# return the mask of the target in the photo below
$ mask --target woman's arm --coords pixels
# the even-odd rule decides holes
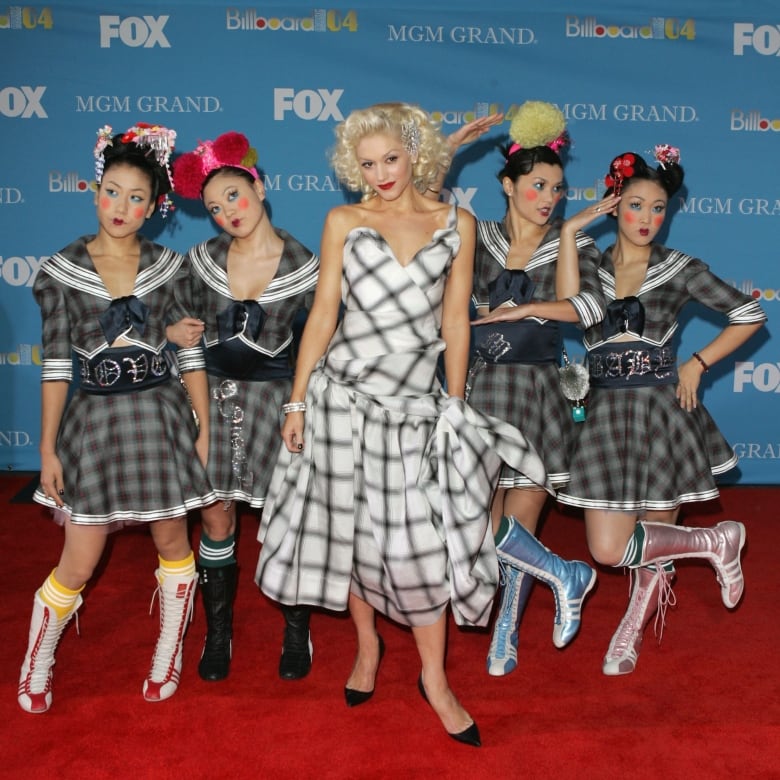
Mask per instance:
[[[590,204],[584,209],[566,220],[561,227],[559,252],[556,264],[556,296],[559,301],[576,296],[580,291],[579,255],[576,243],[576,235],[595,220],[613,212],[620,200],[620,196],[613,195],[597,203]]]
[[[209,441],[209,393],[207,376],[205,370],[195,370],[193,371],[182,372],[181,377],[188,393],[191,405],[199,423],[198,437],[196,441],[196,450],[203,466],[207,465]]]
[[[441,335],[446,344],[444,359],[448,395],[464,398],[470,342],[469,304],[472,290],[474,257],[476,236],[476,223],[474,217],[464,209],[458,208],[458,229],[461,239],[461,245],[458,253],[453,262],[446,284],[443,302]]]
[[[504,117],[503,112],[475,119],[464,125],[447,137],[447,141],[453,156],[462,145],[474,142],[493,127],[501,122]],[[449,170],[441,170],[437,179],[423,194],[430,199],[438,200],[447,174]]]
[[[693,356],[679,366],[678,373],[677,398],[684,409],[690,411],[697,407],[697,391],[703,374],[714,364],[729,355],[743,345],[755,333],[763,327],[763,321],[749,324],[728,325],[708,344],[697,352],[698,358]]]
[[[45,381],[41,383],[42,403],[40,447],[41,465],[40,485],[46,496],[52,498],[59,507],[63,506],[64,480],[61,463],[56,453],[56,441],[67,400],[69,383],[64,381]]]
[[[331,210],[327,215],[321,241],[319,274],[313,304],[307,317],[300,343],[290,398],[290,402],[304,402],[311,373],[325,351],[336,328],[341,300],[341,284],[344,242],[350,220],[348,208],[342,206]],[[286,415],[282,430],[282,438],[290,452],[299,452],[303,447],[304,412],[292,412]]]

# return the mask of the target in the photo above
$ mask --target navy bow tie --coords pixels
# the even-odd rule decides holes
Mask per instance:
[[[242,332],[248,333],[255,342],[261,331],[267,315],[261,305],[254,300],[245,300],[243,301],[234,301],[220,313],[217,316],[219,342],[225,341]]]
[[[517,305],[530,302],[535,286],[525,271],[504,269],[489,285],[489,309],[492,310],[509,301]]]
[[[139,334],[143,335],[149,311],[148,307],[134,295],[129,295],[112,300],[107,310],[100,315],[99,320],[108,344],[112,344],[117,337],[132,328],[136,329]]]
[[[637,297],[629,296],[622,299],[614,300],[607,305],[606,314],[602,328],[602,334],[605,340],[616,334],[630,331],[638,335],[642,334],[645,322],[645,314],[643,305]]]

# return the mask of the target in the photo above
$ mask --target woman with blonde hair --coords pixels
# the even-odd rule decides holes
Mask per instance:
[[[544,486],[546,477],[541,462],[517,429],[474,411],[463,402],[469,346],[469,300],[472,282],[475,223],[470,213],[424,196],[450,162],[448,144],[428,115],[416,106],[393,102],[355,111],[336,128],[337,141],[331,163],[347,189],[363,193],[361,202],[336,207],[328,213],[322,238],[320,273],[314,303],[303,334],[290,401],[284,407],[283,443],[263,521],[257,581],[266,594],[286,604],[304,603],[336,610],[349,609],[357,630],[358,654],[345,688],[346,704],[354,707],[371,699],[384,646],[375,628],[375,609],[411,628],[422,664],[417,686],[453,739],[475,746],[481,744],[478,728],[450,688],[444,667],[447,605],[459,623],[484,625],[489,617],[497,581],[496,552],[488,529],[490,501],[502,459]],[[437,377],[437,362],[443,352],[447,389],[445,393]]]

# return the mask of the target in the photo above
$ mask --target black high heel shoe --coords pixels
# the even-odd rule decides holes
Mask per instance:
[[[344,691],[345,699],[347,706],[354,707],[365,703],[374,695],[374,688],[370,691],[359,691],[345,686]],[[385,651],[385,646],[382,637],[378,635],[379,652],[379,656],[376,673],[378,675],[379,668]]]
[[[481,747],[481,740],[479,731],[476,722],[474,722],[462,731],[457,733],[447,732],[450,737],[459,742],[470,746]],[[424,701],[430,705],[423,683],[422,672],[417,681],[418,689]]]

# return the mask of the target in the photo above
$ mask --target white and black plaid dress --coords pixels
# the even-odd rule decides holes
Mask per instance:
[[[312,374],[308,387],[304,453],[291,455],[283,446],[272,480],[259,536],[263,543],[256,578],[264,593],[285,604],[303,603],[340,611],[346,609],[350,590],[382,612],[408,626],[434,623],[451,600],[457,622],[483,625],[487,622],[497,582],[497,566],[492,534],[488,531],[490,503],[502,458],[542,485],[546,477],[541,461],[518,430],[474,410],[459,399],[445,395],[436,377],[436,361],[445,347],[438,334],[445,280],[460,244],[453,207],[446,228],[438,230],[407,266],[400,265],[381,236],[367,226],[353,229],[346,238],[343,265],[344,316],[322,361]]]
[[[173,376],[169,381],[137,392],[95,395],[76,388],[63,414],[57,440],[57,454],[63,466],[64,498],[72,523],[101,526],[112,531],[126,524],[174,518],[217,500],[194,447],[197,433],[192,411],[182,385]],[[42,381],[73,381],[73,358],[93,358],[110,347],[99,319],[113,302],[85,247],[95,236],[82,237],[43,262],[32,289],[41,309],[43,350]],[[133,345],[163,356],[166,348],[165,326],[192,314],[187,273],[180,254],[141,238],[140,259],[133,295],[149,309],[144,326],[132,325],[122,336]],[[202,348],[178,351],[181,372],[204,369]],[[52,508],[56,505],[38,488],[35,500]],[[54,519],[63,523],[68,513],[55,512]]]
[[[468,400],[473,407],[521,428],[543,461],[551,484],[557,490],[569,480],[568,460],[575,432],[570,403],[561,392],[558,363],[497,363],[473,357],[469,383],[471,388]],[[491,285],[506,269],[506,258],[510,248],[510,239],[503,221],[478,221],[472,301],[477,309],[489,306]],[[579,327],[588,328],[603,318],[603,296],[597,273],[598,250],[592,238],[582,232],[577,232],[576,243],[580,260],[581,289],[578,295],[568,299],[579,315]],[[557,301],[555,278],[562,220],[557,218],[523,269],[534,286],[531,301]],[[498,482],[501,488],[528,488],[534,486],[527,476],[505,465]],[[490,326],[475,326],[472,336],[475,344],[490,334]]]
[[[268,486],[277,456],[281,423],[281,405],[289,398],[292,371],[288,377],[276,378],[272,372],[264,379],[245,379],[249,375],[262,375],[264,365],[286,363],[291,368],[294,326],[298,315],[310,308],[317,279],[319,264],[318,257],[282,229],[274,229],[285,244],[277,271],[265,290],[255,302],[261,309],[263,318],[259,333],[252,333],[244,316],[227,332],[218,323],[236,302],[231,292],[227,274],[227,257],[232,237],[224,233],[190,249],[187,257],[191,271],[193,309],[205,325],[204,339],[206,347],[210,402],[208,475],[217,495],[221,501],[243,501],[256,508],[264,506]],[[231,360],[238,370],[218,375],[212,371],[208,352],[226,341],[231,342]],[[242,475],[234,472],[236,436],[241,436],[246,459]],[[226,404],[215,398],[214,391],[219,395],[226,379],[231,379],[231,395]],[[228,412],[239,409],[242,420],[235,423]],[[239,302],[244,309],[248,301]]]
[[[736,466],[737,458],[701,401],[691,413],[679,407],[675,384],[643,387],[591,387],[586,421],[582,425],[570,462],[571,483],[558,494],[560,502],[584,508],[642,513],[647,510],[668,511],[684,503],[717,498],[718,492],[714,477]],[[676,250],[653,245],[646,276],[637,295],[644,308],[644,324],[640,333],[627,332],[650,349],[672,345],[682,307],[693,300],[727,317],[729,325],[762,322],[767,318],[757,301],[733,288],[714,275],[705,263]],[[599,274],[608,305],[616,299],[612,247],[603,254]],[[605,339],[603,322],[585,332],[585,345],[589,352],[606,344],[613,344],[617,352],[621,342]]]

